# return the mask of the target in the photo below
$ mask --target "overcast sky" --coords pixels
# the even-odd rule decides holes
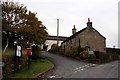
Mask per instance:
[[[93,23],[93,27],[98,31],[105,37],[106,37],[106,43],[107,47],[113,47],[114,44],[117,48],[118,46],[118,1],[120,0],[27,0],[29,1],[21,0],[12,0],[21,3],[19,4],[24,4],[24,6],[27,6],[27,9],[33,12],[37,12],[37,17],[41,20],[48,30],[49,35],[57,35],[57,19],[59,19],[60,28],[59,35],[62,36],[66,36],[68,37],[72,35],[72,31],[73,25],[76,25],[77,31],[78,31],[86,27],[87,20],[89,17],[92,23]]]

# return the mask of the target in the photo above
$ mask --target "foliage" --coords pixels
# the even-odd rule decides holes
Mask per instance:
[[[41,48],[37,46],[32,46],[32,54],[31,59],[35,60],[41,58],[39,57],[41,53]]]
[[[90,56],[89,55],[88,51],[82,51],[80,54],[80,58],[82,59],[86,59]]]
[[[26,7],[25,7],[21,4],[16,3],[12,2],[10,2],[6,1],[2,3],[2,35],[3,46],[4,48],[7,42],[7,40],[9,41],[9,45],[13,45],[13,42],[16,41],[21,44],[24,44],[24,46],[27,42],[32,43],[33,41],[37,44],[41,44],[44,43],[48,35],[47,30],[46,32],[46,27],[43,25],[41,21],[40,22],[36,16],[36,13],[34,13],[30,11],[28,11]]]
[[[27,69],[27,66],[23,69],[19,71],[14,74],[12,74],[6,77],[5,79],[6,79],[10,78],[8,79],[12,78],[10,79],[17,78],[35,78],[39,73],[43,73],[53,68],[54,66],[49,60],[45,59],[41,60],[42,61],[38,60],[35,62],[31,62],[30,66],[30,70]]]
[[[79,54],[81,50],[82,49],[78,47],[74,47],[76,48],[73,48],[69,50],[65,53],[65,55],[75,58],[75,57],[79,57]]]
[[[49,51],[53,53],[58,53],[60,51],[60,47],[56,44],[53,44],[51,47],[51,49]]]
[[[11,58],[15,56],[15,48],[8,48],[4,54],[2,51],[2,58]],[[25,57],[26,59],[26,50],[24,49],[22,49],[22,57]]]
[[[93,54],[89,54],[88,58],[92,60],[95,60],[96,58],[97,57]]]
[[[59,53],[63,55],[64,53],[64,49],[60,48]]]
[[[95,60],[96,58],[95,54],[89,54],[88,51],[82,51],[80,54],[80,58],[83,59]]]
[[[67,56],[71,56],[72,54],[72,50],[68,50],[65,54]]]
[[[16,62],[15,59],[15,49],[13,48],[8,48],[5,53],[2,53],[2,62],[4,62],[4,66],[2,70],[3,72],[3,76],[5,76],[9,74],[13,73],[14,65],[14,60],[16,65],[17,63],[18,65],[18,61],[16,56]],[[21,65],[20,68],[22,68],[27,64],[27,60],[26,51],[24,48],[22,51],[22,58],[21,56],[19,64]],[[17,69],[17,68],[16,67],[16,69]]]

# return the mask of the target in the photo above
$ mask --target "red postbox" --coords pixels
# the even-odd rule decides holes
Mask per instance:
[[[26,54],[27,56],[31,56],[32,54],[32,48],[27,48],[26,50]]]

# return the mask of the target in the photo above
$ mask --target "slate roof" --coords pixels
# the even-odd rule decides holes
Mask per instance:
[[[72,35],[62,42],[63,43],[68,41],[74,38],[79,34],[88,28],[86,27],[81,30]],[[105,39],[107,39],[99,33],[95,28],[91,28],[94,30],[101,36]]]

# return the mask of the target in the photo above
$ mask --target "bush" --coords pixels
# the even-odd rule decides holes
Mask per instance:
[[[67,51],[65,54],[65,55],[75,58],[80,56],[80,54],[78,53],[80,53],[82,49],[78,47],[74,47],[76,48],[72,48],[72,49]]]
[[[63,55],[64,55],[64,50],[61,48],[60,47],[59,53]]]
[[[88,51],[82,51],[80,54],[80,58],[83,59],[88,59],[89,55]]]
[[[39,58],[41,53],[41,48],[40,48],[37,46],[32,46],[32,54],[31,59],[35,60]]]
[[[52,53],[56,53],[60,52],[60,48],[57,44],[53,44],[51,47],[52,48],[48,51]]]
[[[96,58],[95,54],[89,54],[89,52],[87,51],[82,51],[80,54],[80,58],[83,59],[89,59],[89,61],[95,60]]]
[[[93,54],[89,54],[88,58],[94,60],[96,59],[96,56]]]
[[[71,56],[72,54],[72,50],[68,50],[65,54],[67,56]]]

